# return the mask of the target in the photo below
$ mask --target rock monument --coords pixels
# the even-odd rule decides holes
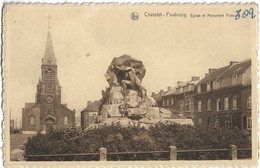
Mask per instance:
[[[142,86],[142,81],[145,75],[146,71],[145,67],[142,61],[136,59],[128,55],[124,55],[119,57],[115,57],[112,61],[106,72],[105,76],[108,83],[109,87],[102,91],[102,96],[100,108],[101,116],[103,122],[110,120],[129,120],[142,121],[146,122],[157,121],[163,118],[171,118],[171,112],[165,109],[155,107],[155,100],[147,95],[147,91],[143,85]]]

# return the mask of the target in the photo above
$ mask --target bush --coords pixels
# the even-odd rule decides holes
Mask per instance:
[[[251,147],[251,141],[249,135],[246,134],[238,130],[229,131],[218,128],[213,128],[199,127],[187,125],[182,125],[171,123],[158,123],[148,129],[138,126],[121,127],[119,124],[109,125],[102,125],[96,128],[84,131],[80,131],[73,129],[54,131],[44,135],[40,133],[29,139],[26,145],[26,155],[47,154],[61,154],[84,153],[98,153],[99,147],[106,147],[108,153],[113,152],[126,152],[149,151],[169,151],[169,146],[174,145],[180,150],[199,149],[216,149],[229,148],[229,145],[233,144],[240,148],[246,148]],[[130,154],[128,155],[108,155],[108,160],[156,160],[169,157],[169,154],[145,154],[141,155],[135,154]],[[212,152],[210,153],[178,153],[178,159],[228,159],[228,152]],[[98,156],[91,157],[51,158],[52,160],[98,160]],[[34,158],[33,160],[51,160],[50,158]],[[31,160],[33,159],[31,158],[26,159]]]

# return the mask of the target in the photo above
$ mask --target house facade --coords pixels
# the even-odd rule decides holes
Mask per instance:
[[[194,104],[194,124],[211,126],[220,127],[227,129],[237,129],[250,130],[252,126],[251,111],[251,59],[239,62],[230,61],[230,65],[216,69],[209,69],[209,71],[202,80],[195,85]]]
[[[190,81],[186,81],[186,82],[179,81],[177,82],[177,86],[172,89],[171,89],[166,93],[164,95],[162,99],[163,99],[163,103],[162,107],[163,107],[171,111],[176,115],[186,118],[193,118],[194,101],[193,97],[194,91],[194,87],[195,85],[199,80],[201,78],[193,76]]]
[[[99,118],[98,113],[99,111],[100,101],[93,101],[95,102],[88,101],[87,106],[84,110],[81,111],[81,124],[82,130],[86,129],[88,127],[92,124],[94,124],[98,123],[100,119]]]
[[[176,86],[172,88],[169,85],[166,92],[162,91],[158,94],[154,96],[153,96],[157,102],[159,107],[162,107],[169,110],[173,112],[173,116],[180,117],[188,118],[192,118],[193,114],[194,105],[194,101],[193,97],[195,84],[197,84],[200,78],[193,76],[190,81],[182,82],[183,81],[178,81]]]

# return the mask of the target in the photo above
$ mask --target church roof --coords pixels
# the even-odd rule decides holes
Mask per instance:
[[[53,47],[52,40],[50,32],[48,32],[46,45],[45,49],[44,58],[42,60],[42,64],[45,65],[56,65],[56,60]]]

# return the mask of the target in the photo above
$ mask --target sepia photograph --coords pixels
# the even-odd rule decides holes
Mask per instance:
[[[258,155],[258,106],[257,71],[258,61],[257,57],[258,35],[258,5],[253,3],[241,4],[222,4],[135,4],[52,4],[5,4],[3,10],[3,50],[2,54],[3,82],[3,101],[4,123],[3,129],[4,145],[3,149],[5,166],[26,166],[30,167],[44,165],[48,166],[69,165],[131,165],[136,164],[142,166],[178,165],[187,166],[246,166],[257,165]]]

